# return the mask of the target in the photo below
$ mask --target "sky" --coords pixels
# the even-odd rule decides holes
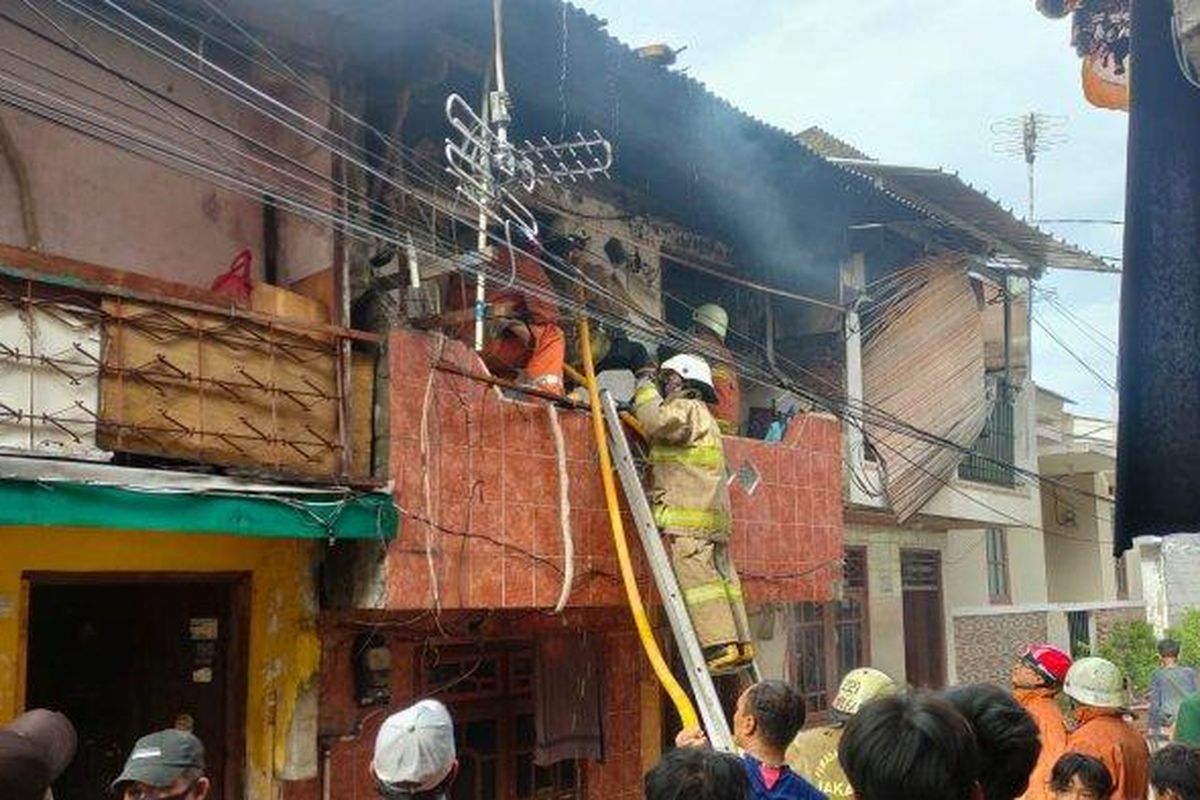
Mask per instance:
[[[947,168],[1025,216],[1028,191],[1024,160],[997,152],[992,123],[1032,111],[1064,117],[1065,142],[1040,155],[1036,165],[1035,216],[1039,219],[1123,219],[1127,114],[1093,108],[1084,99],[1079,85],[1080,63],[1070,45],[1070,20],[1049,20],[1038,14],[1033,0],[752,0],[574,0],[579,5],[607,22],[610,33],[632,46],[658,42],[684,48],[676,66],[755,117],[795,132],[816,124],[883,162]],[[1035,323],[1033,337],[1034,381],[1075,401],[1074,413],[1111,417],[1116,395],[1100,378],[1115,386],[1119,276],[1050,270],[1039,283],[1034,317],[1083,361],[1084,367]],[[1102,256],[1121,256],[1121,225],[1043,223],[1042,228]]]

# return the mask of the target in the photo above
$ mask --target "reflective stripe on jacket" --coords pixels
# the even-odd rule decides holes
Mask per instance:
[[[687,391],[675,392],[664,400],[653,380],[647,378],[640,381],[634,397],[635,414],[646,433],[650,446],[649,459],[652,465],[650,500],[656,523],[663,532],[721,541],[727,541],[731,525],[729,500],[720,430],[715,419],[704,402]]]

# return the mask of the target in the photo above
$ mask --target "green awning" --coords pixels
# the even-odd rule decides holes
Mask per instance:
[[[0,480],[0,526],[88,527],[166,532],[319,539],[392,539],[396,534],[399,514],[391,497],[383,493],[290,493],[281,488],[279,494],[174,490],[144,490],[66,481]]]

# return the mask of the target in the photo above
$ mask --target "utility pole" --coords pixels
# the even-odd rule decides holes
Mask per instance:
[[[991,131],[996,137],[992,148],[997,152],[1023,158],[1027,166],[1028,198],[1027,221],[1035,222],[1035,165],[1038,153],[1045,152],[1068,141],[1061,129],[1066,125],[1066,117],[1031,112],[1026,114],[1001,120],[992,124]]]

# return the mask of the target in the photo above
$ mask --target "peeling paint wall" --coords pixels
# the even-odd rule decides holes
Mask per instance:
[[[154,534],[82,529],[0,528],[0,720],[9,719],[22,709],[24,648],[23,620],[28,610],[22,582],[23,571],[98,573],[160,572],[248,572],[251,584],[246,722],[246,797],[250,800],[271,799],[277,780],[296,780],[316,777],[317,678],[321,651],[317,633],[313,567],[318,545],[302,540],[261,539],[213,535]]]
[[[262,277],[263,216],[261,199],[252,188],[239,193],[20,111],[6,107],[0,114],[29,179],[31,203],[40,229],[40,251],[206,288],[243,247],[253,251],[255,277]],[[75,102],[97,107],[102,114],[125,119],[223,169],[235,168],[242,176],[280,182],[278,175],[260,166],[258,176],[242,154],[248,153],[245,143],[181,111],[176,103],[256,139],[322,175],[330,174],[330,155],[326,149],[312,147],[294,134],[203,86],[198,80],[52,7],[44,11],[107,65],[147,87],[141,90],[9,26],[6,45],[19,55],[109,95],[111,100],[69,85],[64,91]],[[285,284],[332,264],[332,236],[327,226],[282,213],[279,217],[279,280]],[[0,242],[23,247],[31,246],[23,230],[21,205],[6,164],[0,162]],[[316,120],[329,119],[322,102],[285,87],[267,85],[264,75],[249,74],[244,65],[225,64],[246,80],[268,87],[283,103]],[[0,67],[41,80],[47,77],[11,56],[0,56]],[[9,8],[10,13],[40,31],[50,27],[27,9]],[[320,77],[307,77],[323,94],[326,90]],[[221,59],[219,47],[208,54]],[[261,149],[251,156],[261,160]]]

